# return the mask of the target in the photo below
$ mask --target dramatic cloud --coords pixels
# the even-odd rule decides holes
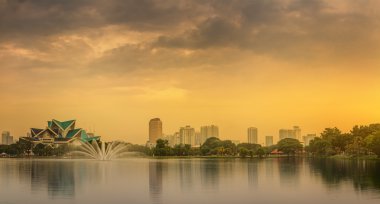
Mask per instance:
[[[107,125],[103,131],[110,131],[119,139],[125,122],[131,124],[131,141],[143,143],[145,139],[146,121],[154,115],[173,121],[166,131],[171,134],[178,126],[192,122],[196,125],[212,122],[226,126],[225,135],[243,139],[246,126],[262,125],[266,134],[276,134],[275,128],[300,123],[313,132],[328,124],[323,119],[323,111],[330,111],[339,115],[328,122],[336,122],[349,111],[354,111],[342,125],[347,126],[359,121],[380,119],[379,114],[372,111],[380,101],[378,93],[380,42],[380,2],[375,0],[358,1],[354,0],[176,0],[56,0],[0,0],[0,91],[5,99],[0,111],[0,128],[14,129],[19,136],[29,127],[13,125],[8,118],[22,118],[24,125],[34,121],[51,119],[46,117],[76,117],[80,115],[91,123],[103,122],[108,117],[119,121]],[[42,112],[35,119],[36,110],[42,108]],[[350,102],[343,106],[343,99]],[[134,119],[124,118],[132,114]],[[236,120],[247,121],[238,124]]]

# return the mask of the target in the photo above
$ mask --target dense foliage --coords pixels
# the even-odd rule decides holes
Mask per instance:
[[[378,156],[380,155],[380,124],[371,124],[367,126],[354,126],[349,133],[342,133],[337,127],[331,128],[326,128],[321,134],[321,138],[316,138],[310,142],[309,146],[305,147],[306,151],[313,155],[323,156],[340,155],[345,155],[357,157],[357,156],[370,155],[374,154]]]

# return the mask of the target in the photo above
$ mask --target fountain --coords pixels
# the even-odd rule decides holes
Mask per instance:
[[[110,160],[114,159],[119,158],[124,155],[127,151],[128,145],[124,143],[115,141],[110,143],[106,146],[105,142],[100,142],[100,146],[98,142],[94,141],[90,142],[86,142],[80,141],[80,143],[79,150],[74,151],[71,153],[91,157],[92,159],[101,160]]]

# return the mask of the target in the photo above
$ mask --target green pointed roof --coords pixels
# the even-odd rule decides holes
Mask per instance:
[[[61,122],[57,120],[54,119],[51,121],[55,123],[64,130],[66,130],[70,125],[76,121],[77,120],[70,120],[62,122]],[[49,120],[48,124],[49,126],[49,122],[50,122]]]
[[[63,129],[67,129],[71,124],[75,122],[75,120],[71,120],[67,121],[61,122],[61,125]]]
[[[81,132],[81,128],[77,129],[75,129],[71,130],[67,133],[66,138],[71,138],[78,134],[79,132],[80,130]]]

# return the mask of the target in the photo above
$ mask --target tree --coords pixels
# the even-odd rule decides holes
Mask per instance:
[[[336,127],[332,128],[325,128],[325,129],[321,134],[321,138],[325,140],[326,140],[331,143],[332,140],[341,135],[341,131]]]
[[[153,151],[154,155],[161,156],[168,156],[172,155],[172,150],[169,146],[169,144],[167,140],[159,139],[156,141],[156,145]]]
[[[31,154],[33,146],[33,143],[30,141],[24,139],[20,139],[18,142],[18,144],[23,154],[25,154],[29,156]]]
[[[258,149],[257,149],[256,153],[260,159],[261,158],[267,153],[265,153],[265,149],[261,147]]]
[[[35,155],[42,156],[44,155],[44,151],[45,145],[41,143],[40,143],[36,145],[32,150],[34,154]]]
[[[331,144],[334,149],[337,153],[341,153],[346,151],[346,148],[348,144],[352,143],[353,139],[353,136],[351,134],[347,133],[343,134],[341,134],[334,136],[331,140]]]
[[[310,141],[310,142],[309,146],[305,148],[307,151],[315,155],[321,156],[325,156],[333,154],[332,146],[331,143],[324,139],[320,138],[317,137]]]
[[[303,150],[302,149],[302,146],[300,142],[296,139],[290,138],[286,138],[281,140],[277,143],[278,150],[281,151],[289,156],[289,155],[293,155],[299,151]]]
[[[372,152],[378,156],[380,156],[380,132],[375,133],[377,134],[371,135],[365,138],[365,143],[367,148]]]
[[[243,158],[244,158],[249,154],[249,150],[243,147],[239,148],[239,156]]]

